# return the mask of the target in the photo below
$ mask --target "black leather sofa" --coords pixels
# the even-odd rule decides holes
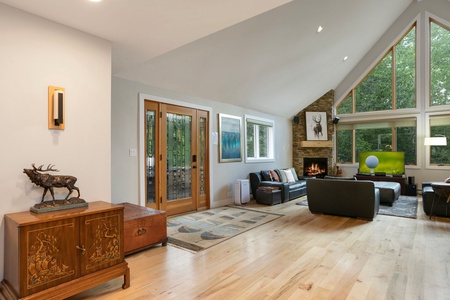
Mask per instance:
[[[426,215],[430,215],[432,205],[435,198],[435,193],[431,185],[435,182],[422,182],[422,195],[423,209]],[[445,201],[436,198],[434,205],[432,216],[450,217],[450,203],[446,205]],[[438,182],[441,183],[443,182]]]
[[[281,181],[274,181],[270,175],[270,171],[275,171],[278,175],[282,171],[287,169],[274,169],[272,170],[263,170],[259,172],[253,172],[249,174],[250,180],[250,184],[253,197],[254,199],[256,194],[256,190],[261,186],[270,187],[278,187],[281,191],[281,201],[282,203],[290,201],[306,194],[306,177],[298,176],[294,173],[295,182],[287,182],[280,178]]]
[[[326,214],[360,218],[371,220],[376,216],[379,210],[380,196],[380,191],[375,186],[374,182],[363,180],[320,179],[307,179],[307,192],[308,206],[311,213],[318,214]]]

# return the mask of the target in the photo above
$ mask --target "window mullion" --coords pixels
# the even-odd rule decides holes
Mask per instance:
[[[392,51],[392,67],[391,65],[392,73],[392,100],[391,98],[392,104],[392,110],[395,110],[396,108],[396,47],[394,46],[391,51]]]

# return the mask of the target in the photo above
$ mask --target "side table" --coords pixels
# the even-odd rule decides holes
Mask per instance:
[[[432,187],[434,191],[434,195],[429,218],[431,219],[436,200],[439,201],[445,201],[446,208],[450,200],[450,183],[432,183],[431,187]]]

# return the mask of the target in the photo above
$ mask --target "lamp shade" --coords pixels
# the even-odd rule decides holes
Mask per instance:
[[[446,137],[426,137],[424,143],[427,147],[427,145],[432,146],[447,146],[447,141]]]

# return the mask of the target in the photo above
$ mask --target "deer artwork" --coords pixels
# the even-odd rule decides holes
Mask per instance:
[[[317,138],[319,138],[319,135],[323,136],[321,121],[321,116],[320,114],[318,115],[314,115],[312,118],[312,120],[316,123],[313,129],[314,131],[314,136]]]
[[[47,191],[50,191],[54,206],[55,200],[53,188],[66,188],[70,191],[64,200],[66,202],[68,198],[72,193],[75,189],[78,193],[78,197],[80,197],[80,193],[79,188],[75,186],[77,178],[73,176],[67,176],[53,175],[45,173],[46,172],[53,171],[57,172],[60,170],[53,169],[54,165],[49,164],[47,168],[43,171],[43,165],[36,168],[34,162],[32,165],[33,169],[24,169],[24,172],[35,185],[45,188],[42,197],[41,203],[44,203],[44,199]]]

